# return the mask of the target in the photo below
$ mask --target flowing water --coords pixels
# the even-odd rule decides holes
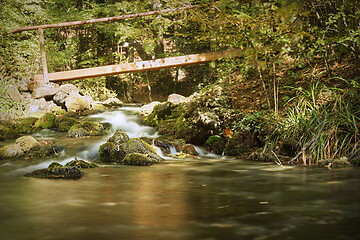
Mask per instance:
[[[360,169],[355,168],[343,169],[332,169],[293,167],[283,168],[272,163],[255,162],[219,156],[207,155],[203,154],[200,159],[185,159],[167,158],[164,163],[147,167],[125,166],[105,166],[98,168],[84,170],[87,174],[79,180],[57,180],[25,178],[23,174],[37,168],[46,167],[53,159],[35,161],[16,159],[0,161],[0,239],[28,239],[46,240],[69,239],[83,240],[124,239],[164,239],[168,240],[177,239],[222,239],[360,239]],[[102,137],[85,139],[68,139],[48,131],[38,134],[37,138],[51,139],[66,146],[66,152],[54,159],[63,163],[72,159],[75,154],[78,158],[95,159],[98,148],[107,139]],[[141,121],[136,115],[136,108],[123,108],[92,116],[100,121],[111,122],[115,128],[122,128],[132,137],[157,135],[154,129],[142,126]]]

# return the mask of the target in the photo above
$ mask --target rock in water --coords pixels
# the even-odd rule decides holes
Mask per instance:
[[[39,169],[24,175],[26,177],[44,178],[55,179],[76,179],[81,178],[84,174],[79,168],[75,166],[76,167],[56,166],[55,165],[50,168],[40,169]]]
[[[46,98],[52,98],[60,89],[59,85],[54,83],[44,83],[39,85],[33,90],[32,95],[35,99]]]
[[[23,136],[19,138],[18,138],[15,143],[20,146],[22,151],[26,153],[26,152],[39,150],[40,148],[40,144],[36,139],[31,136]]]
[[[0,159],[3,159],[10,158],[23,155],[24,153],[21,148],[18,144],[12,144],[10,145],[5,146],[1,148],[0,149]]]
[[[177,94],[172,94],[168,96],[168,100],[166,100],[174,105],[179,105],[177,104],[188,102],[188,99],[185,97],[181,95]]]
[[[140,114],[143,116],[149,116],[152,112],[155,106],[161,103],[157,101],[155,101],[148,104],[144,105],[140,108]]]
[[[126,156],[121,162],[122,164],[127,165],[143,166],[147,166],[160,163],[160,160],[156,159],[151,157],[146,154],[136,153],[130,153],[126,155]]]

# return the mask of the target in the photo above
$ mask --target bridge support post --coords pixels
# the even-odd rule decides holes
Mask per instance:
[[[39,28],[39,38],[40,46],[41,56],[41,60],[43,72],[43,78],[44,82],[49,82],[48,76],[48,72],[46,58],[45,47],[45,43],[43,29],[41,28]]]

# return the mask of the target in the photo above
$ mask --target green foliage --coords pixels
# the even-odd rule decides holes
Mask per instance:
[[[307,150],[309,162],[315,164],[321,159],[339,158],[345,156],[350,158],[355,155],[358,149],[360,134],[359,130],[360,114],[360,109],[358,105],[360,98],[360,88],[350,88],[345,89],[335,88],[329,88],[324,85],[316,84],[312,84],[309,89],[297,88],[298,96],[292,100],[296,104],[287,109],[286,114],[286,118],[278,122],[277,127],[274,133],[269,140],[275,142],[287,139],[293,139],[299,142],[303,149],[308,143],[312,143]]]

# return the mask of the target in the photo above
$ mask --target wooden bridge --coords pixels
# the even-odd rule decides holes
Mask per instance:
[[[87,24],[121,20],[158,14],[162,14],[175,11],[188,10],[203,7],[200,5],[195,5],[193,6],[182,7],[174,9],[170,9],[132,14],[110,17],[79,21],[43,25],[23,27],[11,30],[14,33],[31,30],[39,30],[39,37],[43,74],[35,75],[34,78],[35,81],[46,82],[52,81],[52,82],[73,80],[78,79],[111,75],[152,70],[198,64],[210,62],[222,58],[240,57],[244,51],[237,49],[227,51],[196,54],[158,59],[145,61],[139,61],[128,63],[112,65],[81,69],[58,72],[48,73],[46,60],[45,47],[45,43],[43,29],[50,28],[73,26]]]

